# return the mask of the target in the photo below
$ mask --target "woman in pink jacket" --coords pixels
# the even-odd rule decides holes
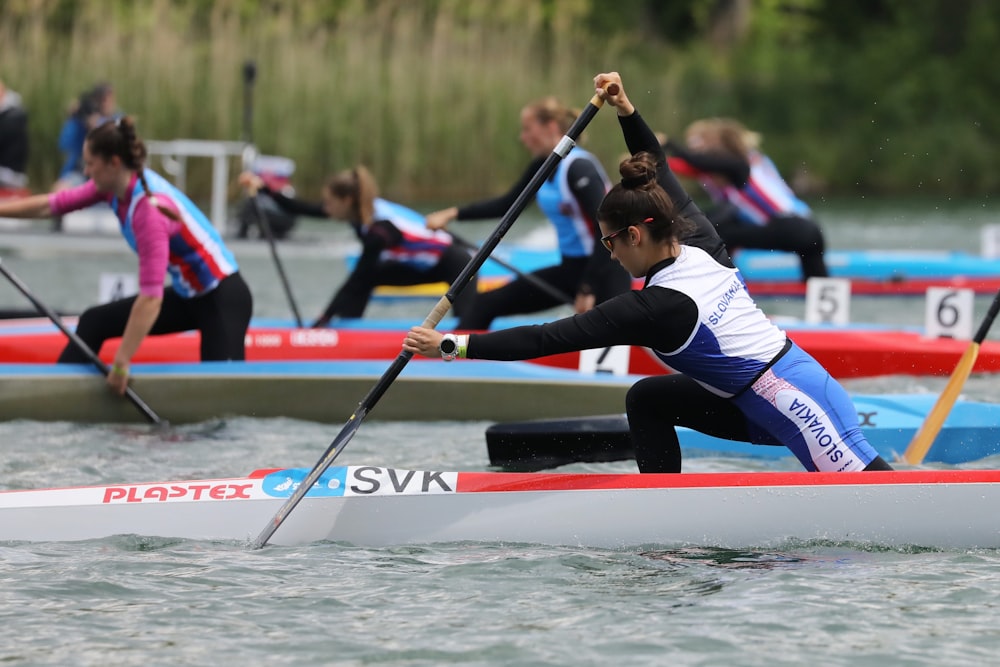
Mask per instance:
[[[252,297],[233,256],[207,218],[190,199],[161,176],[145,167],[146,147],[137,135],[132,118],[125,117],[105,122],[88,133],[83,152],[84,168],[88,181],[70,189],[0,203],[0,217],[47,218],[105,202],[113,209],[121,224],[121,232],[139,259],[139,295],[88,308],[79,319],[77,334],[96,353],[107,338],[122,337],[107,382],[119,394],[125,393],[131,360],[146,336],[196,330],[201,333],[201,360],[244,360],[244,340],[252,312]],[[60,363],[87,363],[88,356],[70,342],[59,357]],[[167,274],[171,279],[170,290],[163,288]]]

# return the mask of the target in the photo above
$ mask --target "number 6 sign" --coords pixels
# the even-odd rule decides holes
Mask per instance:
[[[925,328],[926,335],[930,337],[948,337],[961,340],[968,340],[972,339],[974,300],[974,294],[972,289],[960,289],[941,287],[929,287],[926,293]]]

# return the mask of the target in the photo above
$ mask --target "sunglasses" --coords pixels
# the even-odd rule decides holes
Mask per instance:
[[[620,229],[607,235],[601,237],[600,241],[609,252],[613,250],[613,240],[619,235],[634,225],[628,225]],[[638,224],[647,224],[653,222],[653,218],[650,217],[643,220]]]

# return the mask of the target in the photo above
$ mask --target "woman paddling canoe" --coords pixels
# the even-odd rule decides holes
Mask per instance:
[[[252,311],[252,294],[238,271],[237,262],[205,215],[183,193],[158,174],[145,168],[146,148],[129,116],[104,122],[88,133],[83,150],[84,171],[89,180],[81,185],[56,192],[0,203],[0,217],[47,218],[106,202],[119,218],[122,234],[139,259],[139,295],[88,308],[79,319],[76,334],[96,353],[108,338],[123,337],[108,375],[109,386],[121,395],[127,387],[130,361],[146,336],[194,330],[201,332],[200,360],[244,360],[244,342]],[[71,342],[58,357],[61,363],[89,363],[89,357]],[[171,276],[171,291],[164,290],[165,275]]]
[[[363,246],[361,254],[351,274],[336,292],[322,314],[311,326],[315,328],[326,327],[334,317],[361,318],[375,288],[381,285],[405,286],[441,282],[451,283],[462,272],[469,260],[469,250],[456,243],[448,232],[427,229],[419,213],[378,196],[376,179],[367,168],[360,165],[333,175],[326,184],[321,204],[291,198],[267,188],[262,178],[251,172],[244,172],[238,179],[252,193],[259,191],[269,196],[285,212],[312,217],[323,217],[348,222]],[[474,275],[454,305],[455,313],[462,317],[477,293],[477,281]]]
[[[699,247],[678,242],[688,236],[691,226],[658,182],[658,172],[668,168],[662,155],[641,152],[622,162],[621,180],[604,199],[597,213],[604,247],[633,277],[646,279],[645,288],[615,297],[587,312],[546,324],[487,333],[456,336],[414,326],[404,340],[403,349],[429,357],[516,360],[578,350],[628,344],[649,347],[678,373],[644,378],[631,387],[625,402],[630,431],[640,472],[681,472],[681,453],[675,427],[684,426],[725,439],[786,445],[809,471],[890,470],[859,429],[856,411],[847,393],[818,362],[795,345],[756,306],[736,269],[726,266]],[[617,72],[595,77],[598,94],[617,109],[621,125],[643,123],[627,96]],[[619,94],[610,97],[603,90],[612,81],[620,86]]]
[[[683,161],[716,204],[708,214],[732,254],[740,248],[768,249],[795,252],[800,258],[803,282],[812,277],[829,276],[824,257],[825,245],[823,233],[808,205],[797,197],[781,176],[771,159],[759,149],[760,137],[735,120],[723,118],[710,118],[694,122],[686,129],[686,147],[667,140],[664,145],[667,152]]]

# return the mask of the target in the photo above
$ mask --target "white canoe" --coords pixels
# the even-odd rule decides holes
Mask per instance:
[[[865,545],[959,549],[1000,547],[1000,514],[991,510],[1000,504],[1000,470],[903,471],[858,473],[759,472],[664,475],[407,471],[371,466],[330,467],[270,539],[273,544],[294,545],[331,539],[367,547],[464,541],[624,548],[642,545],[746,547],[768,547],[817,540]],[[260,533],[308,471],[302,469],[260,471],[240,478],[0,492],[0,539],[7,541],[75,541],[129,535],[248,543]]]

